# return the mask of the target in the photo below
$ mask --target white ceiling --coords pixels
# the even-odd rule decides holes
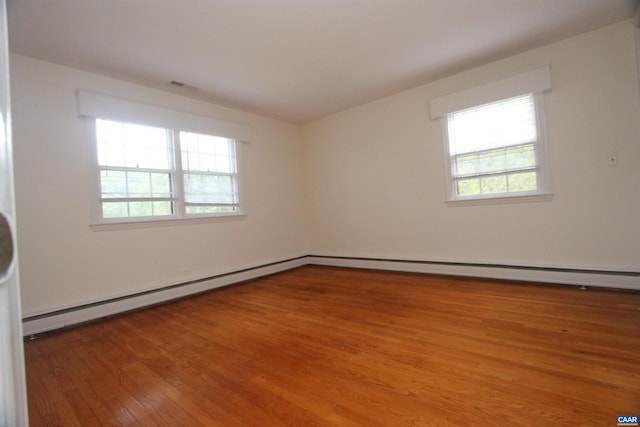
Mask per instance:
[[[293,122],[301,123],[432,81],[447,74],[475,66],[632,17],[636,6],[635,0],[8,0],[9,38],[12,52],[194,97]],[[168,83],[173,79],[196,88],[176,88]]]

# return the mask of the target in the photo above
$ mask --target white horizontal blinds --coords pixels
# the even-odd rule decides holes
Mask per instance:
[[[528,191],[536,191],[538,187],[538,156],[537,152],[538,132],[534,94],[527,94],[448,114],[447,119],[451,173],[457,196]]]
[[[117,121],[142,124],[150,126],[181,130],[199,133],[215,135],[244,142],[250,142],[250,127],[247,125],[167,108],[140,103],[80,89],[75,91],[77,113],[79,117],[87,117],[107,119]]]
[[[189,215],[200,214],[230,213],[239,211],[239,204],[237,172],[236,143],[233,139],[189,132],[179,132],[183,177],[185,213]]]
[[[173,174],[173,153],[171,133],[162,128],[96,119],[97,154],[100,177],[100,200],[102,211],[102,217],[106,219],[136,217],[168,216],[174,213],[175,194]]]
[[[490,149],[496,147],[510,146],[533,142],[537,140],[537,131],[534,99],[532,94],[512,98],[452,113],[448,117],[448,122],[451,154],[459,154]]]

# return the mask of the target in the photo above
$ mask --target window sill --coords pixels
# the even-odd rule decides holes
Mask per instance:
[[[483,197],[462,199],[446,200],[445,204],[452,207],[463,206],[485,205],[500,204],[525,203],[540,202],[547,202],[552,200],[553,194],[549,193],[545,193],[543,194],[517,195],[492,197]]]
[[[169,226],[199,224],[214,222],[231,221],[244,220],[248,214],[242,213],[227,214],[212,216],[203,216],[188,218],[172,218],[148,220],[129,220],[89,224],[92,231],[103,231],[148,228]]]

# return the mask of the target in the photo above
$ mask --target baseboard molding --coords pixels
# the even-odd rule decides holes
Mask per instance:
[[[309,264],[314,265],[394,271],[455,276],[462,276],[494,279],[620,289],[640,291],[640,271],[618,271],[539,267],[493,264],[370,258],[315,255],[308,255],[257,266],[151,290],[24,318],[23,323],[23,336],[31,336],[64,328],[154,305],[195,294],[281,272]]]
[[[175,284],[156,289],[110,299],[29,317],[23,318],[23,335],[27,337],[84,323],[106,317],[166,302],[195,294],[277,273],[299,267],[307,264],[307,256],[299,257],[256,266],[187,282]]]
[[[429,261],[348,257],[316,255],[309,255],[307,259],[309,264],[341,267],[396,271],[429,274],[472,277],[529,282],[533,282],[620,289],[640,291],[640,271],[617,271],[528,266],[455,262]]]

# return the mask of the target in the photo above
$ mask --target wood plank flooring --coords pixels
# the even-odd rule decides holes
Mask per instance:
[[[194,297],[61,332],[25,343],[30,422],[34,426],[461,426],[614,426],[618,415],[640,415],[640,294],[383,272],[309,266]]]

